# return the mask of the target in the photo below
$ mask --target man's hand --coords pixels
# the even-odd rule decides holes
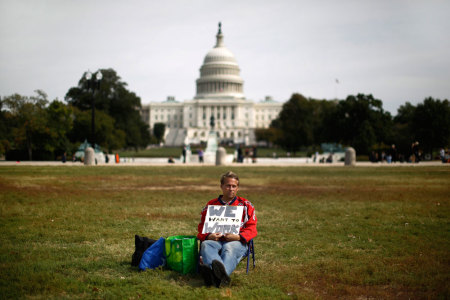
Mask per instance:
[[[240,241],[240,235],[228,233],[224,235],[225,242],[226,241],[228,242],[233,241]]]
[[[218,241],[223,235],[222,233],[210,233],[212,234],[208,235],[207,239],[210,240]]]

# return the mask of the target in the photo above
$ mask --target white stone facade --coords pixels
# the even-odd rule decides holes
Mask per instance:
[[[213,116],[219,142],[250,145],[255,143],[254,128],[268,128],[272,120],[277,117],[282,107],[282,103],[274,101],[269,97],[258,103],[246,99],[243,92],[243,81],[240,75],[240,69],[232,53],[224,46],[220,22],[219,30],[216,36],[216,46],[208,52],[200,69],[200,77],[196,81],[197,90],[194,99],[182,102],[176,101],[174,97],[169,97],[163,102],[153,102],[147,105],[143,105],[141,111],[141,118],[147,123],[152,131],[155,123],[162,123],[166,124],[165,139],[165,146],[175,146],[191,144],[197,144],[207,141],[209,132],[211,130],[210,121]]]

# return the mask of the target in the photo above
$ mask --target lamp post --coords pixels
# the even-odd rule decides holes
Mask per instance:
[[[92,89],[92,98],[91,107],[92,111],[91,130],[91,141],[93,149],[95,149],[95,96],[95,90],[99,90],[101,81],[103,76],[100,70],[99,70],[94,74],[92,74],[89,70],[86,72],[85,79],[86,79],[88,92]]]

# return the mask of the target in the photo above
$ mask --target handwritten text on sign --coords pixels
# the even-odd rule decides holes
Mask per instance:
[[[207,209],[207,212],[202,233],[217,233],[217,232],[225,234],[226,233],[239,234],[239,230],[241,222],[243,211],[243,206],[231,206],[209,205]]]

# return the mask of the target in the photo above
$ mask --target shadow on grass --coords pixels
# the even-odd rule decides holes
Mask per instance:
[[[163,267],[162,269],[164,276],[162,279],[169,281],[174,281],[181,285],[187,285],[193,288],[199,288],[204,287],[204,283],[203,279],[199,273],[191,274],[181,274],[167,268],[168,267]],[[146,270],[142,271],[137,267],[131,266],[131,260],[129,261],[122,261],[119,265],[127,268],[128,271],[134,273],[139,273],[148,272],[152,270]]]

